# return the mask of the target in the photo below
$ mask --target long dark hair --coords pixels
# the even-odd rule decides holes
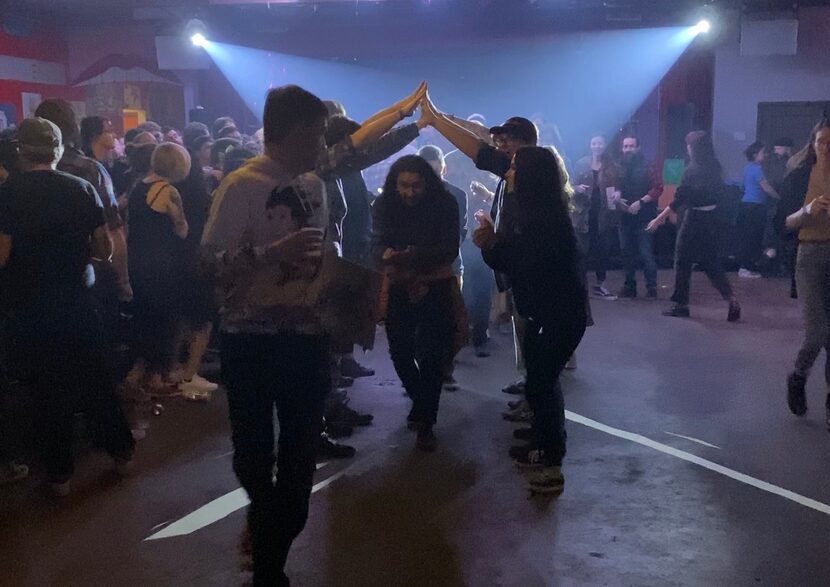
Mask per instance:
[[[430,197],[436,194],[447,193],[440,178],[429,163],[419,156],[413,155],[405,155],[397,160],[391,167],[384,183],[382,199],[391,198],[395,201],[401,201],[397,192],[397,182],[398,176],[402,173],[417,173],[422,177],[425,183],[425,191],[426,197]]]
[[[687,135],[686,142],[690,149],[690,164],[684,174],[684,181],[693,179],[700,182],[713,184],[722,183],[723,169],[716,156],[710,133],[706,131],[693,131]]]
[[[559,162],[555,154],[545,147],[526,146],[520,148],[516,153],[514,161],[515,171],[515,188],[516,198],[522,222],[528,223],[543,222],[551,225],[551,234],[557,234],[564,229],[566,234],[572,230],[566,196],[563,190],[563,179]]]
[[[818,134],[825,128],[830,128],[830,119],[824,118],[813,128],[808,142],[802,149],[791,157],[787,164],[788,170],[793,170],[800,167],[812,167],[817,161],[817,155],[815,149],[815,141]]]

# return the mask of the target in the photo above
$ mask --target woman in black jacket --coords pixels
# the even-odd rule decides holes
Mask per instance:
[[[704,131],[693,131],[687,135],[686,140],[690,163],[683,175],[674,200],[645,229],[651,233],[662,225],[672,212],[684,211],[683,219],[678,230],[675,252],[675,289],[671,299],[675,305],[662,314],[673,317],[689,317],[689,300],[691,276],[694,262],[701,265],[713,286],[729,304],[727,319],[730,323],[738,321],[741,315],[741,308],[723,269],[719,256],[719,246],[721,230],[717,209],[721,202],[725,187],[722,177],[722,167],[716,157],[710,134]]]
[[[563,193],[559,165],[553,153],[541,147],[523,147],[516,153],[506,177],[507,187],[505,199],[513,198],[518,220],[511,232],[496,234],[486,214],[477,214],[481,227],[474,233],[474,243],[481,248],[484,260],[494,270],[508,275],[518,313],[527,321],[524,346],[527,372],[526,397],[534,413],[531,443],[523,450],[511,451],[518,465],[536,470],[530,480],[531,492],[559,494],[565,485],[560,466],[566,451],[564,404],[559,375],[581,340],[585,330],[587,319],[585,286],[579,271],[580,254],[569,215],[567,199]]]

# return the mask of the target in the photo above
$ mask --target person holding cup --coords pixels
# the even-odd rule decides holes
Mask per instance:
[[[618,188],[621,169],[614,161],[607,147],[607,141],[603,135],[595,134],[590,141],[590,154],[577,162],[575,175],[573,207],[573,222],[580,245],[584,254],[592,260],[597,282],[590,292],[596,297],[612,301],[618,299],[604,286],[610,252],[620,223],[620,210],[623,206],[621,194]]]

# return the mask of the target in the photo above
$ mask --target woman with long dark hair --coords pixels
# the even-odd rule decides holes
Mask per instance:
[[[418,431],[417,448],[428,451],[435,450],[437,442],[432,429],[436,421],[445,367],[452,351],[454,328],[452,289],[454,285],[453,263],[459,253],[460,230],[458,204],[445,189],[439,177],[427,161],[417,156],[410,155],[399,158],[392,166],[386,179],[382,195],[373,204],[373,228],[372,251],[377,266],[383,271],[388,282],[388,304],[386,312],[386,328],[392,361],[406,391],[414,403],[408,418],[409,428]]]
[[[826,398],[826,423],[830,428],[830,120],[823,120],[814,128],[807,146],[792,158],[792,169],[785,178],[782,188],[784,207],[802,206],[786,218],[786,227],[792,231],[798,231],[799,242],[796,266],[796,275],[799,297],[803,302],[803,310],[805,331],[804,340],[795,360],[794,371],[789,374],[787,385],[788,389],[787,398],[790,410],[797,416],[804,416],[807,411],[805,388],[808,375],[823,347],[829,353],[825,367],[828,394]]]
[[[719,247],[721,228],[716,211],[725,188],[722,176],[722,167],[716,157],[710,134],[705,131],[695,131],[687,134],[686,141],[690,162],[684,174],[673,201],[645,229],[653,232],[665,222],[670,213],[685,210],[678,233],[675,250],[675,290],[671,300],[675,303],[672,308],[664,312],[667,317],[689,317],[689,293],[692,269],[694,262],[701,265],[712,284],[729,304],[727,320],[734,323],[740,319],[741,309],[720,261]]]
[[[564,487],[561,465],[566,451],[564,403],[559,376],[581,340],[587,324],[586,293],[580,267],[580,252],[569,215],[568,198],[564,191],[557,158],[550,150],[539,147],[523,147],[518,150],[506,175],[507,187],[505,198],[512,199],[517,213],[516,223],[510,232],[496,234],[487,215],[477,214],[481,227],[474,232],[474,243],[481,248],[484,261],[495,270],[509,275],[518,314],[527,322],[524,337],[525,362],[527,370],[526,397],[534,414],[530,444],[512,449],[511,453],[519,466],[535,470],[530,479],[530,491],[557,495]]]
[[[621,197],[618,191],[621,169],[614,161],[608,148],[606,138],[600,134],[594,134],[590,141],[590,154],[577,162],[574,200],[573,221],[583,254],[592,259],[596,277],[596,285],[590,290],[594,296],[609,300],[618,299],[604,285],[610,256],[620,219],[617,209]]]

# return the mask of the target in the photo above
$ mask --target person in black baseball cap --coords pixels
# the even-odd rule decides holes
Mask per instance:
[[[501,137],[506,140],[513,140],[528,145],[536,145],[538,141],[538,130],[534,123],[527,119],[522,117],[510,117],[504,124],[490,128],[489,131],[493,137]]]

